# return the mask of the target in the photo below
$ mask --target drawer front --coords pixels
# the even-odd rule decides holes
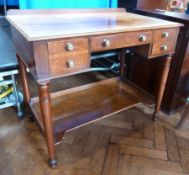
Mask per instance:
[[[74,38],[72,39],[67,39],[56,41],[54,41],[48,42],[48,49],[49,55],[60,54],[64,53],[65,54],[74,53],[72,52],[76,53],[86,51],[88,50],[88,39],[86,38]]]
[[[91,51],[100,51],[112,49],[116,49],[119,48],[132,46],[137,45],[141,45],[149,43],[153,42],[152,41],[152,32],[150,31],[146,31],[142,32],[134,32],[122,33],[114,35],[115,34],[109,35],[99,36],[95,36],[91,38]]]
[[[89,61],[89,57],[88,53],[83,54],[83,53],[81,54],[72,54],[66,55],[62,54],[58,55],[50,55],[49,58],[50,69],[51,75],[60,75],[64,74],[73,73],[79,71],[80,71],[89,67],[90,66]]]
[[[80,71],[89,67],[90,66],[89,55],[88,38],[82,37],[80,38],[70,38],[62,40],[48,42],[49,63],[49,67],[50,69],[51,75],[56,75],[56,76],[75,72]]]
[[[178,28],[168,28],[170,29],[165,29],[155,30],[154,33],[154,42],[163,42],[176,39],[178,35],[178,30],[179,32]]]
[[[153,44],[152,49],[151,56],[155,56],[164,55],[168,53],[173,53],[175,50],[176,41],[174,41],[170,40],[172,41],[161,42],[157,42]]]

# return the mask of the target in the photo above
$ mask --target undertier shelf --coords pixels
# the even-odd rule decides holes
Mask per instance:
[[[99,120],[99,119],[119,112],[132,107],[142,102],[150,104],[154,103],[147,95],[131,85],[122,81],[118,78],[112,78],[98,82],[58,92],[51,94],[51,98],[52,120],[53,118],[55,136],[63,134],[66,131],[71,130],[80,126]],[[39,102],[38,98],[33,98],[31,101],[31,106],[34,113],[39,124],[43,131],[43,124],[39,106]]]

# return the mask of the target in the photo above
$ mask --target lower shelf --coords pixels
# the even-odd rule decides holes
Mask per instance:
[[[82,86],[74,88],[51,94],[52,120],[53,118],[55,136],[63,134],[64,132],[92,122],[116,113],[134,106],[142,102],[149,103],[153,103],[146,95],[140,92],[137,88],[130,85],[124,82],[117,78],[111,78],[103,81]],[[33,98],[31,101],[31,107],[41,128],[43,129],[43,124],[39,106],[39,102],[38,98]]]

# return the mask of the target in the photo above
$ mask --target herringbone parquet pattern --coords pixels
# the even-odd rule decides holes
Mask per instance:
[[[185,175],[189,174],[189,130],[181,130],[177,131],[173,128],[180,117],[179,114],[169,117],[162,114],[160,119],[155,123],[151,121],[151,110],[140,104],[138,107],[120,113],[94,123],[75,130],[66,134],[63,143],[56,146],[58,162],[58,169],[51,169],[46,165],[47,155],[47,150],[45,141],[36,124],[28,122],[27,117],[20,121],[17,117],[14,110],[10,108],[0,111],[0,175]],[[69,82],[64,80],[66,86]],[[187,127],[188,123],[183,127]]]
[[[169,119],[163,117],[157,122],[153,123],[150,119],[150,115],[144,114],[142,104],[137,108],[131,109],[81,128],[66,134],[64,142],[56,146],[59,163],[58,168],[54,170],[48,168],[45,161],[47,160],[47,151],[44,139],[37,127],[35,123],[30,123],[25,119],[20,121],[16,118],[13,110],[4,110],[0,112],[0,138],[1,142],[0,147],[0,174],[3,175],[51,175],[174,175],[189,174],[189,136],[187,131],[175,131],[173,127],[179,118],[176,115]]]

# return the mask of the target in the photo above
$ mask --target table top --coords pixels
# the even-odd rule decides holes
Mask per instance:
[[[34,41],[52,39],[71,37],[84,36],[122,32],[132,31],[161,28],[176,27],[180,26],[180,24],[158,19],[147,17],[126,12],[122,9],[104,10],[87,9],[88,10],[27,10],[11,10],[8,12],[7,19],[11,24],[25,36],[28,41]]]

